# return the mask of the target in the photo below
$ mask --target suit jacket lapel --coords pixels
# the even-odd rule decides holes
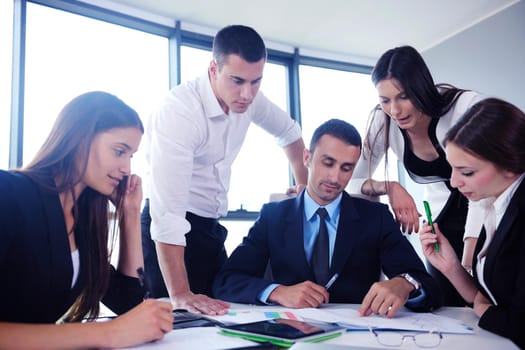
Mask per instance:
[[[291,211],[291,215],[288,216],[285,223],[286,237],[288,237],[290,241],[288,246],[293,247],[294,250],[286,253],[296,257],[297,268],[300,273],[303,280],[307,280],[316,281],[310,265],[307,259],[304,248],[304,228],[303,224],[304,216],[304,190],[300,195],[296,197],[293,203],[293,208]]]
[[[41,196],[47,222],[47,227],[50,238],[51,260],[52,276],[54,276],[53,285],[57,286],[56,290],[62,291],[66,291],[70,290],[73,270],[69,242],[61,205],[58,194],[41,191]],[[67,299],[67,294],[57,299],[63,304]],[[68,272],[64,275],[64,270]]]
[[[491,243],[490,244],[487,256],[487,261],[485,266],[494,266],[492,259],[496,259],[497,255],[496,253],[500,250],[501,246],[505,240],[505,238],[509,233],[512,225],[518,217],[520,210],[521,202],[525,195],[525,179],[518,187],[513,196],[495,232]]]

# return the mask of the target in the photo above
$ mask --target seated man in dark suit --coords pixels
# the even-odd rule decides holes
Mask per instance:
[[[213,291],[215,297],[232,302],[255,304],[279,304],[286,307],[317,307],[325,302],[340,303],[362,303],[359,311],[362,315],[379,314],[392,318],[403,305],[415,311],[429,311],[442,305],[438,285],[426,271],[422,262],[407,239],[401,233],[387,205],[349,196],[344,190],[350,179],[361,152],[361,137],[353,126],[341,120],[333,119],[321,125],[313,134],[309,150],[305,149],[303,158],[305,166],[310,170],[306,189],[296,198],[265,204],[261,210],[259,217],[243,241],[230,256],[215,280]],[[265,278],[265,270],[269,261],[272,279]],[[327,217],[316,213],[319,207],[326,209]],[[390,279],[380,281],[381,270]]]

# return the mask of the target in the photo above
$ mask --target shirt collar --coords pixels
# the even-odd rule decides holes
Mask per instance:
[[[500,194],[494,202],[494,207],[497,215],[502,214],[506,209],[516,190],[521,183],[524,177],[525,177],[525,173],[523,173],[509,186],[508,186],[506,190]]]
[[[315,214],[320,205],[315,202],[309,194],[307,188],[304,192],[304,211],[307,221],[310,221]],[[327,205],[323,206],[327,211],[329,217],[329,221],[335,222],[339,215],[340,211],[340,205],[342,197],[342,193],[340,193],[332,202]]]
[[[214,93],[212,88],[208,71],[203,74],[199,77],[199,94],[202,98],[202,102],[206,117],[208,118],[225,117],[226,115],[222,109]]]

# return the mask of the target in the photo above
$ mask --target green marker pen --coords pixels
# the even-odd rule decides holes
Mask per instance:
[[[423,201],[424,206],[428,223],[431,227],[432,233],[435,234],[435,231],[433,225],[432,216],[429,204],[427,201]],[[439,252],[439,246],[437,242],[435,244],[435,250],[438,254]]]

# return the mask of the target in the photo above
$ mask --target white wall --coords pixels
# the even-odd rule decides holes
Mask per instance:
[[[512,6],[451,38],[433,48],[427,50],[421,53],[428,64],[436,83],[449,83],[461,88],[466,88],[476,90],[487,95],[501,98],[510,102],[525,110],[525,59],[525,1],[522,0]]]
[[[516,4],[434,47],[423,52],[423,56],[430,69],[436,83],[449,83],[461,88],[472,89],[487,95],[502,98],[516,105],[525,111],[525,50],[525,1],[521,0]],[[401,169],[400,178],[409,192],[413,195],[420,212],[424,213],[422,206],[422,198],[423,186],[414,183],[405,171]],[[422,258],[420,245],[412,235],[409,239]]]

